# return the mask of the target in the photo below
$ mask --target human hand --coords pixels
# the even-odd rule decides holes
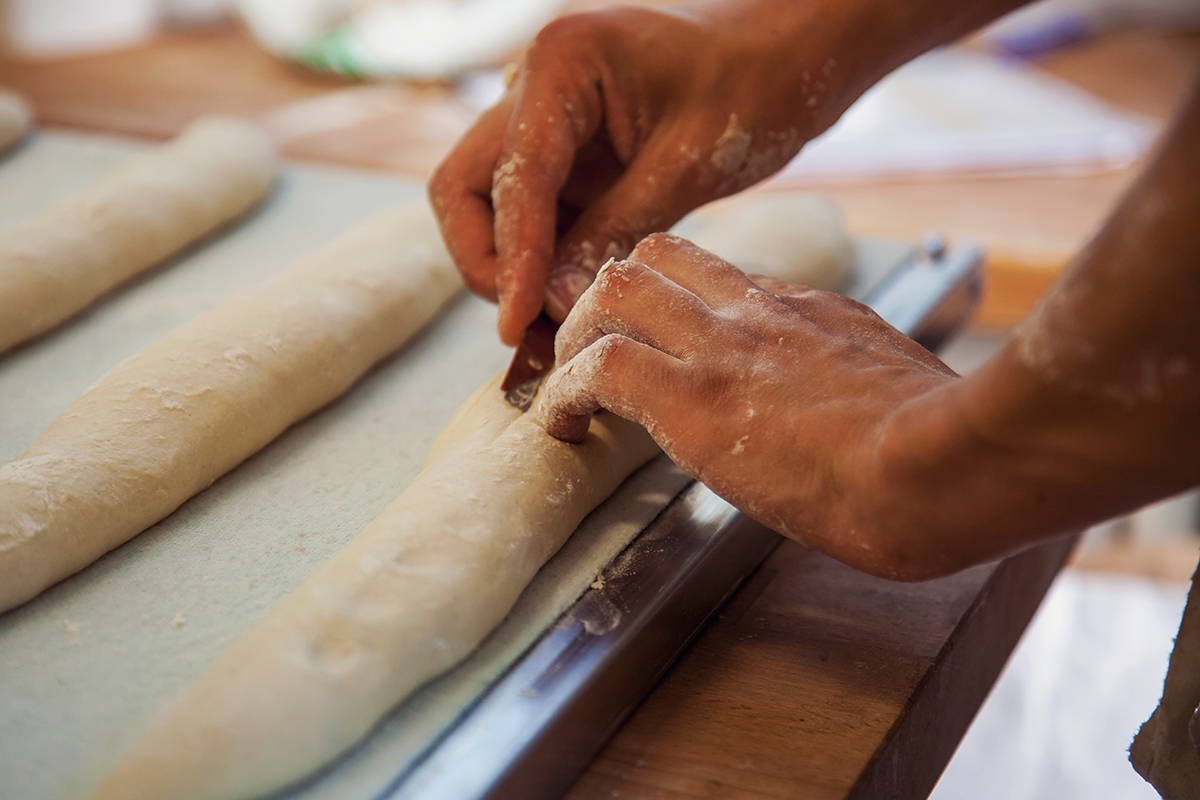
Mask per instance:
[[[607,258],[622,257],[647,234],[666,229],[694,207],[749,186],[781,168],[809,138],[833,122],[850,99],[841,100],[839,68],[829,54],[836,40],[827,21],[809,21],[811,4],[774,0],[735,2],[677,5],[669,9],[615,8],[561,18],[544,28],[527,54],[507,97],[481,117],[435,172],[428,189],[445,238],[470,290],[499,304],[500,339],[512,346],[544,306],[560,322]]]
[[[955,381],[955,372],[861,304],[843,297],[766,278],[751,279],[723,260],[677,237],[659,233],[640,242],[627,261],[606,264],[564,323],[556,340],[557,370],[547,384],[541,409],[548,433],[573,442],[584,438],[592,412],[603,408],[642,424],[679,467],[760,522],[855,567],[890,577],[923,577],[932,563],[911,541],[890,538],[881,518],[883,506],[895,496],[881,476],[881,449],[888,427],[908,402]]]

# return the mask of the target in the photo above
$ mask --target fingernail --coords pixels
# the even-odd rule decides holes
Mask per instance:
[[[565,318],[578,299],[594,281],[595,275],[584,268],[568,264],[555,270],[547,277],[546,302],[546,310],[552,318],[560,322]]]

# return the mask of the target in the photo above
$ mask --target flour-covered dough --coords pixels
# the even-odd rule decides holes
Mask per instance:
[[[297,781],[328,763],[362,737],[402,698],[467,655],[506,615],[537,570],[553,555],[588,513],[611,494],[628,475],[660,451],[643,428],[608,413],[597,416],[584,443],[572,446],[547,436],[535,410],[523,415],[505,403],[497,378],[460,407],[411,486],[341,551],[283,600],[202,674],[136,742],[92,796],[95,800],[210,800],[254,797]]]
[[[383,212],[266,281],[239,292],[111,369],[74,401],[24,453],[0,469],[0,612],[18,605],[149,527],[279,435],[283,430],[339,396],[371,366],[403,344],[459,290],[462,285],[427,206],[423,203]]]
[[[468,397],[432,446],[418,477],[381,515],[224,653],[149,726],[91,796],[94,800],[242,800],[279,789],[322,768],[364,736],[396,704],[422,684],[460,661],[503,619],[539,568],[566,540],[586,514],[607,498],[628,475],[660,451],[641,427],[603,411],[594,418],[582,445],[565,444],[546,435],[536,408],[523,415],[504,401],[498,378]],[[805,200],[799,207],[790,200],[767,210],[768,230],[759,229],[760,218],[723,217],[709,226],[714,251],[728,259],[754,252],[755,238],[764,236],[763,257],[779,247],[793,249],[787,262],[734,260],[734,264],[789,280],[833,289],[852,269],[853,252],[835,211],[825,200]]]
[[[225,118],[201,118],[171,142],[136,157],[92,185],[56,203],[32,219],[0,233],[0,353],[47,330],[77,313],[103,294],[241,214],[263,198],[274,183],[278,167],[276,153],[266,134],[248,123]]]

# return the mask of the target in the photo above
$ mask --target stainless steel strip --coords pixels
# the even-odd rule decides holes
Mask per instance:
[[[552,630],[458,723],[454,730],[399,788],[386,796],[394,798],[540,798],[560,795],[601,745],[656,682],[704,624],[779,541],[778,535],[750,520],[700,484],[693,484],[604,572],[603,587],[589,590]]]

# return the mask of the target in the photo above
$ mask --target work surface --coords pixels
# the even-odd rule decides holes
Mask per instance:
[[[932,785],[1068,550],[1065,540],[949,579],[918,585],[893,584],[863,576],[792,543],[782,544],[591,765],[570,795],[574,798],[629,797],[833,798],[922,796]],[[0,64],[0,81],[28,92],[42,120],[104,130],[165,137],[201,110],[217,110],[268,119],[293,155],[377,166],[423,175],[468,117],[435,89],[396,88],[378,91],[297,75],[247,48],[237,33],[220,32],[195,39],[168,40],[140,51],[50,65]],[[1086,209],[1063,224],[1071,242],[1087,232],[1128,175],[1104,177],[1087,191],[1060,185]],[[388,111],[348,130],[312,128],[321,117],[320,101],[335,97]],[[864,219],[856,204],[915,212],[900,189],[855,187],[836,193],[849,206],[851,221]],[[995,181],[1016,206],[1046,193]],[[403,97],[421,99],[420,110],[395,138],[396,119],[413,113]],[[942,194],[931,205],[952,205],[964,214],[969,204]]]

